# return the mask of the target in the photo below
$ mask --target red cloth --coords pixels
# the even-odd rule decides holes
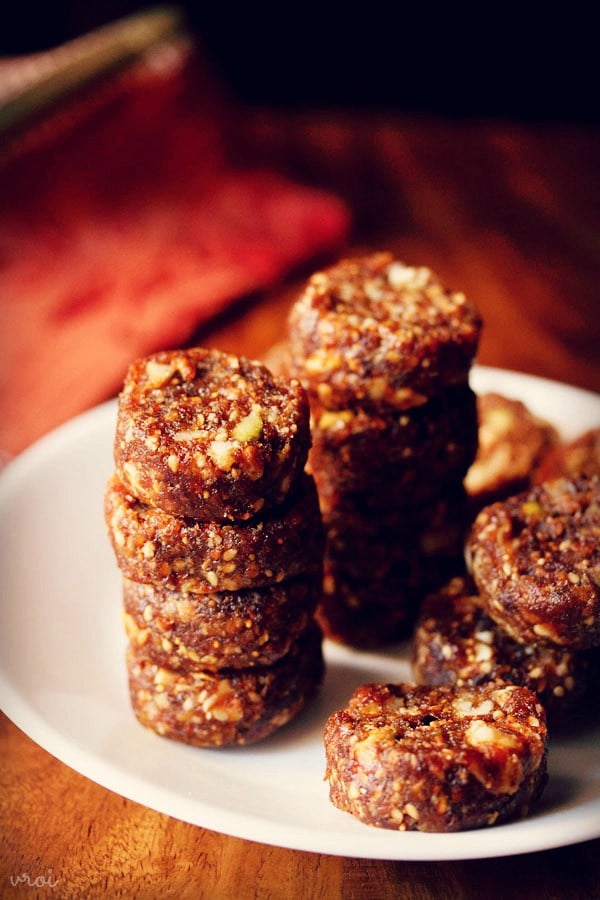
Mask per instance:
[[[348,209],[334,196],[293,183],[272,171],[244,171],[229,162],[223,136],[221,99],[194,56],[183,55],[174,66],[139,65],[34,128],[21,149],[0,161],[0,301],[3,363],[0,369],[0,449],[15,453],[60,422],[116,392],[128,363],[138,355],[183,344],[197,327],[234,300],[274,284],[292,267],[342,243],[349,225]]]

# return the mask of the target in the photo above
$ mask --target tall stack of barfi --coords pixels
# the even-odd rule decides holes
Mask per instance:
[[[478,346],[481,324],[479,313],[461,292],[448,291],[428,268],[407,266],[386,252],[347,260],[314,275],[290,311],[288,327],[288,368],[306,387],[311,405],[313,443],[308,462],[317,484],[326,533],[324,592],[318,615],[326,634],[347,644],[373,646],[408,635],[422,595],[460,568],[467,512],[463,478],[475,455],[477,444],[477,401],[468,384],[469,371]]]
[[[213,349],[164,351],[130,365],[119,400],[114,451],[116,471],[105,488],[105,516],[112,545],[123,577],[123,605],[128,642],[127,665],[132,707],[139,721],[159,734],[198,746],[245,744],[262,739],[297,715],[317,689],[323,676],[322,635],[313,618],[322,582],[323,534],[317,493],[312,477],[304,472],[310,441],[308,400],[298,381],[278,378],[258,363]]]

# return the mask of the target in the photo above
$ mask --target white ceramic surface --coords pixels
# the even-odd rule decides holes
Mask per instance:
[[[129,708],[123,655],[125,642],[120,615],[120,578],[105,530],[102,511],[103,487],[113,468],[111,451],[116,409],[113,401],[96,408],[54,431],[8,465],[0,477],[0,705],[9,717],[36,742],[71,767],[109,789],[159,811],[223,833],[285,847],[365,858],[428,860],[492,857],[540,850],[600,836],[600,727],[551,740],[549,759],[550,781],[539,810],[525,821],[472,832],[443,835],[392,832],[363,825],[330,805],[323,770],[322,726],[329,712],[343,705],[356,685],[369,680],[398,680],[409,676],[405,646],[383,653],[362,653],[326,643],[327,675],[320,697],[298,720],[261,744],[240,749],[200,750],[170,742],[140,727]],[[525,400],[532,410],[554,421],[569,438],[600,422],[600,397],[564,385],[515,373],[476,367],[471,382],[477,391],[493,390]],[[48,816],[60,815],[60,810],[48,810]]]

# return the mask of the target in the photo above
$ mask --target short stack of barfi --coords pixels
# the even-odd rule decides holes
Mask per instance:
[[[469,575],[455,577],[440,589],[428,596],[422,605],[414,634],[413,673],[416,683],[424,685],[450,685],[458,688],[478,686],[486,683],[503,682],[526,686],[538,696],[552,725],[564,725],[589,703],[600,685],[600,650],[582,650],[544,644],[539,641],[524,643],[515,640],[488,615],[486,603]]]
[[[311,277],[289,314],[287,370],[307,388],[311,407],[313,442],[308,465],[316,480],[326,532],[324,595],[317,614],[327,636],[352,645],[373,646],[408,636],[423,594],[462,567],[463,542],[467,521],[467,505],[463,479],[477,451],[477,401],[469,386],[469,373],[478,345],[482,319],[463,293],[448,291],[428,268],[407,266],[386,252],[345,260]]]
[[[261,364],[216,350],[193,348],[161,352],[131,364],[119,400],[114,451],[116,470],[105,488],[105,516],[112,545],[123,577],[123,607],[128,641],[127,664],[131,703],[139,722],[161,735],[198,746],[210,747],[251,743],[263,738],[295,717],[315,693],[323,677],[322,635],[314,617],[322,582],[323,531],[314,479],[304,472],[310,441],[308,400],[299,382],[276,377]]]
[[[538,694],[552,724],[568,722],[578,711],[596,709],[600,667],[600,483],[597,476],[579,475],[550,481],[485,507],[476,518],[467,545],[472,576],[457,577],[424,601],[415,633],[414,654],[414,676],[420,684],[466,686],[501,681],[523,685]]]

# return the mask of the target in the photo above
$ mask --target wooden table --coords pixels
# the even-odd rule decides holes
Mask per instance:
[[[459,287],[478,302],[486,323],[479,359],[482,363],[538,374],[598,391],[600,387],[599,249],[597,171],[599,132],[570,125],[521,125],[490,121],[464,123],[349,114],[251,112],[237,125],[240,156],[249,160],[254,153],[302,181],[335,190],[351,204],[356,221],[347,249],[390,249],[408,262],[432,266],[452,287]],[[482,896],[532,898],[591,898],[600,896],[600,840],[522,856],[457,862],[393,862],[335,857],[277,848],[225,836],[169,818],[113,794],[67,768],[35,744],[3,716],[0,724],[1,784],[0,896],[51,896],[61,897],[218,898],[473,898]],[[307,274],[302,272],[268,295],[246,300],[191,339],[256,357],[282,336],[284,315],[297,284]],[[9,879],[23,873],[48,879],[38,888],[12,886]]]

